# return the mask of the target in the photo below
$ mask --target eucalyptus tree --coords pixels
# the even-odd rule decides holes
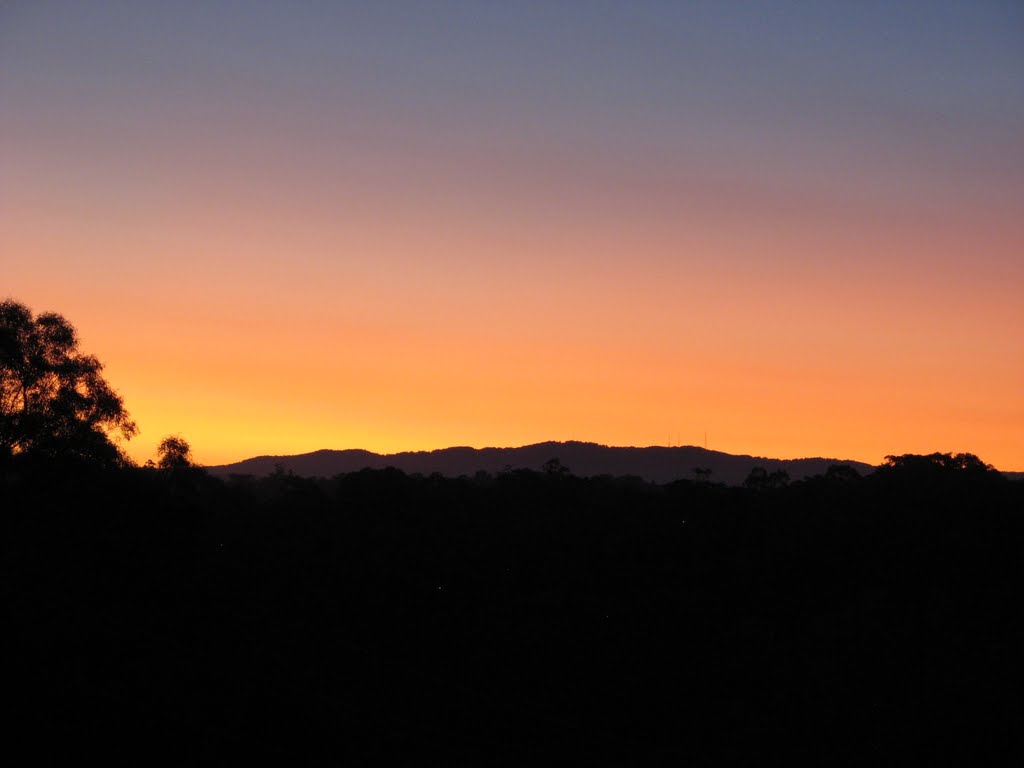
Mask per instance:
[[[22,456],[116,464],[128,463],[117,441],[130,438],[138,432],[120,397],[102,375],[103,365],[96,357],[80,352],[78,335],[73,325],[60,314],[46,312],[36,315],[24,304],[8,299],[0,302],[0,461]]]
[[[162,469],[186,468],[194,466],[190,445],[183,437],[171,435],[164,438],[157,447],[158,459],[156,466]]]

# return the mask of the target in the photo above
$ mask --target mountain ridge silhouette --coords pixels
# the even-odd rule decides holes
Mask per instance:
[[[396,468],[410,474],[472,475],[481,471],[492,473],[521,469],[541,471],[545,462],[555,458],[574,475],[588,477],[601,475],[634,476],[650,482],[664,483],[680,479],[695,479],[697,467],[711,470],[708,481],[741,484],[754,467],[762,467],[769,472],[785,471],[793,481],[823,473],[833,464],[847,465],[863,475],[872,472],[875,466],[859,461],[821,457],[782,459],[721,452],[694,446],[652,446],[638,447],[612,446],[580,441],[547,441],[518,447],[484,447],[455,446],[427,451],[408,451],[389,454],[380,454],[362,449],[322,449],[303,454],[278,456],[268,455],[253,457],[229,464],[208,466],[205,470],[215,475],[269,475],[279,468],[300,476],[325,477],[367,469]]]

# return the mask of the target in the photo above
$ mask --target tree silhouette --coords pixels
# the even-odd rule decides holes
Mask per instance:
[[[162,469],[170,469],[193,466],[190,444],[181,436],[166,436],[157,447],[158,457],[157,466]]]
[[[80,460],[112,464],[126,463],[127,459],[111,437],[129,439],[138,432],[120,397],[102,376],[103,365],[97,358],[79,352],[77,330],[62,316],[55,313],[41,313],[34,317],[29,307],[12,300],[0,301],[0,461],[23,455],[51,459]]]
[[[968,473],[980,475],[993,472],[995,468],[979,459],[976,455],[969,453],[952,454],[948,453],[934,453],[926,455],[907,454],[901,455],[886,455],[884,466],[887,470],[923,472],[927,471],[947,473]]]
[[[744,487],[754,490],[764,490],[767,486],[768,478],[768,474],[765,468],[760,466],[754,466],[743,483]]]
[[[783,470],[777,470],[770,473],[763,467],[759,466],[754,466],[748,475],[743,484],[746,488],[757,491],[762,491],[780,488],[787,486],[790,481],[788,473]]]
[[[562,464],[559,458],[555,457],[548,460],[542,464],[542,469],[546,474],[554,476],[564,476],[570,474],[569,468]]]
[[[854,468],[847,465],[831,464],[827,469],[824,476],[826,480],[839,483],[854,483],[863,479],[861,476]]]

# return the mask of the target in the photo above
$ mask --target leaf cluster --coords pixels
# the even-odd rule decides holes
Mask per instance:
[[[12,300],[0,301],[0,459],[18,456],[119,464],[127,461],[115,440],[132,438],[137,432],[120,396],[103,377],[103,365],[96,357],[80,352],[78,335],[73,325],[61,315],[47,311],[34,316],[28,307]]]

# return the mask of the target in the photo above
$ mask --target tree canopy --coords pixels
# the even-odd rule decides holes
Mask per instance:
[[[87,461],[93,463],[120,464],[128,461],[115,440],[131,438],[138,432],[120,397],[102,375],[103,365],[96,357],[80,352],[78,334],[73,325],[60,314],[45,312],[34,316],[27,306],[9,299],[0,302],[0,461],[20,456]]]
[[[166,436],[157,447],[158,459],[156,466],[162,469],[171,469],[189,467],[193,466],[190,444],[183,438],[179,436]]]

